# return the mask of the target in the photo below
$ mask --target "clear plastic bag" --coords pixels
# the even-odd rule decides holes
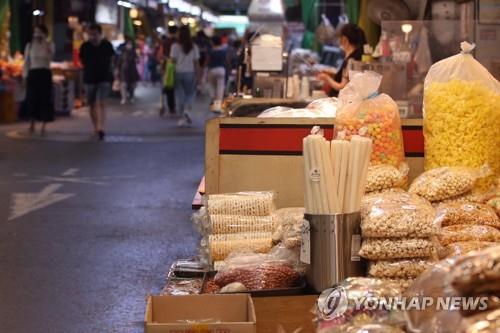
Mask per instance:
[[[414,180],[410,186],[409,193],[413,193],[421,196],[432,202],[445,200],[471,191],[477,179],[488,175],[490,171],[486,166],[479,169],[460,167],[442,167],[429,170],[423,173]]]
[[[367,238],[369,239],[364,239],[360,250],[359,255],[364,258],[370,260],[406,259],[407,258],[427,258],[435,255],[436,247],[434,243],[429,239],[413,238],[404,238],[400,239],[396,238]]]
[[[436,212],[436,222],[444,227],[452,225],[485,225],[494,227],[500,229],[500,219],[492,208],[486,204],[470,203],[459,203],[445,203],[438,206]]]
[[[404,333],[405,331],[401,328],[396,326],[392,326],[383,324],[346,324],[334,328],[334,329],[327,331],[329,333]],[[326,331],[318,331],[318,333],[322,333]]]
[[[227,234],[251,232],[274,232],[278,224],[276,215],[260,216],[224,215],[214,214],[210,215],[211,231],[214,234]]]
[[[273,239],[276,243],[281,242],[286,247],[290,249],[296,249],[300,247],[301,243],[301,234],[304,216],[305,208],[284,208],[276,211],[276,215],[278,220],[280,224],[277,228],[273,236]]]
[[[448,258],[462,256],[471,252],[476,251],[483,250],[490,247],[495,245],[496,243],[492,242],[480,241],[465,241],[463,242],[458,242],[450,244],[446,247],[446,253]]]
[[[431,204],[426,200],[416,195],[407,193],[401,194],[394,192],[390,192],[371,197],[362,207],[361,212],[361,229],[363,237],[389,238],[396,237],[424,238],[437,234],[439,230],[439,225],[435,221],[435,211]]]
[[[453,288],[458,291],[463,295],[480,295],[487,294],[500,295],[500,245],[497,245],[480,252],[471,254],[464,258],[458,258],[456,264],[450,269],[450,282]]]
[[[374,192],[392,188],[400,188],[406,186],[409,168],[407,163],[404,162],[397,168],[391,165],[382,164],[369,167],[367,177],[365,188],[366,193]]]
[[[371,309],[364,307],[367,303],[363,302],[358,306],[356,305],[361,297],[371,297],[380,299],[385,298],[394,298],[401,295],[399,290],[394,283],[372,278],[360,277],[352,277],[346,279],[337,285],[345,292],[347,306],[345,312],[332,319],[326,319],[319,306],[316,310],[317,314],[317,332],[329,332],[333,329],[340,329],[349,325],[385,324],[399,326],[404,324],[404,314],[400,309],[391,307],[383,309]],[[322,294],[318,300],[320,304],[328,294]]]
[[[458,242],[478,241],[495,242],[500,242],[500,230],[490,226],[486,225],[449,225],[451,226],[446,226],[441,229],[438,235],[439,242],[442,246],[446,246]]]
[[[464,320],[462,325],[465,333],[498,333],[500,326],[500,309],[491,311],[484,312],[475,316],[465,319]]]
[[[476,168],[486,163],[490,165],[496,175],[500,175],[500,130],[498,125],[500,121],[500,84],[470,53],[474,46],[463,41],[461,53],[438,62],[431,67],[425,79],[424,86],[424,126],[425,148],[425,168],[429,169],[444,166],[459,166]],[[491,177],[486,184],[491,183]]]
[[[294,109],[282,107],[275,107],[264,111],[258,115],[258,118],[334,118],[336,114],[336,105],[333,101],[329,105],[325,104],[324,107],[318,108],[310,108]]]
[[[241,193],[223,194],[216,194],[208,195],[206,199],[207,210],[209,214],[230,215],[257,216],[264,216],[269,215],[275,211],[275,192],[239,192]]]
[[[334,97],[328,98],[323,98],[315,100],[309,104],[307,105],[306,109],[315,111],[325,115],[326,116],[330,117],[335,118],[338,106],[338,99]]]
[[[236,253],[232,255],[226,260],[224,265],[215,276],[214,281],[221,287],[237,282],[242,283],[249,291],[289,288],[296,286],[300,281],[303,274],[301,267],[297,266],[298,261],[295,253],[289,252],[281,247],[273,249],[269,254],[245,253]]]
[[[437,202],[432,203],[437,206],[442,203],[465,203],[467,202],[480,203],[482,202],[484,198],[484,194],[480,193],[471,192],[467,192],[467,193],[453,197]]]
[[[369,275],[376,278],[403,279],[413,279],[417,277],[425,271],[433,263],[426,259],[411,259],[409,260],[398,260],[382,261],[370,262],[368,272]]]
[[[225,260],[232,252],[251,251],[262,253],[268,253],[272,248],[273,241],[272,238],[272,233],[260,232],[256,233],[249,233],[227,234],[210,235],[208,238],[210,255],[212,261]]]
[[[339,103],[335,123],[335,127],[338,138],[345,138],[349,140],[353,135],[361,135],[372,139],[373,143],[373,148],[371,158],[372,165],[385,164],[391,165],[398,168],[404,158],[404,152],[401,128],[401,124],[398,106],[391,97],[385,94],[378,94],[378,90],[381,82],[382,76],[377,73],[369,71],[363,72],[350,72],[350,82],[339,92]]]

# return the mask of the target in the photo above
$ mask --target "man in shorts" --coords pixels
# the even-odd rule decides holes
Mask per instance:
[[[90,115],[94,128],[95,133],[100,141],[104,140],[105,134],[104,130],[105,122],[105,116],[104,101],[110,92],[111,84],[113,80],[113,75],[111,66],[115,53],[112,44],[107,40],[102,37],[102,29],[100,25],[94,24],[88,28],[88,41],[84,42],[80,49],[80,58],[83,65],[84,73],[84,80],[87,102],[90,108]]]

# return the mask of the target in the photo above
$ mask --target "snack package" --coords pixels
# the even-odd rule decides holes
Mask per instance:
[[[442,167],[426,171],[416,178],[411,184],[408,192],[416,194],[421,196],[432,202],[445,200],[471,191],[477,179],[488,175],[490,171],[486,166],[479,169],[466,168],[462,167]]]
[[[409,168],[407,163],[404,162],[397,168],[391,165],[382,164],[368,167],[368,170],[366,183],[365,188],[365,192],[367,193],[379,191],[386,189],[397,188],[405,187],[407,182],[408,172],[409,174]]]
[[[299,208],[283,208],[276,211],[276,215],[280,224],[278,226],[273,236],[273,240],[275,243],[282,242],[284,246],[290,249],[295,249],[300,248],[301,242],[301,234],[304,217],[304,213],[305,209],[301,207]]]
[[[446,203],[438,205],[436,212],[436,222],[444,227],[454,225],[485,225],[500,229],[500,219],[492,208],[486,204],[470,203]]]
[[[224,260],[233,252],[250,251],[261,253],[268,253],[272,248],[272,233],[268,232],[256,232],[254,233],[221,234],[215,235],[210,235],[208,238],[210,256],[213,261]]]
[[[224,215],[210,214],[211,230],[212,234],[225,234],[251,232],[274,232],[278,224],[276,215],[260,216]]]
[[[346,296],[339,302],[345,302],[346,310],[333,318],[328,318],[328,313],[324,313],[325,309],[329,311],[330,307],[317,306],[317,328],[316,332],[329,332],[334,329],[345,332],[346,325],[365,325],[372,324],[389,325],[399,327],[405,323],[404,314],[399,308],[389,307],[382,309],[376,308],[376,309],[364,307],[367,303],[361,303],[361,306],[355,306],[361,297],[371,297],[380,299],[385,298],[394,298],[401,295],[395,283],[383,281],[379,279],[360,277],[351,277],[343,281],[337,285],[337,290],[339,290]],[[318,300],[317,305],[327,302],[332,290],[328,290],[321,294]]]
[[[500,295],[500,245],[497,245],[480,252],[473,253],[463,258],[458,258],[456,264],[450,269],[450,282],[453,287],[463,295],[480,295],[487,294]]]
[[[500,242],[500,230],[490,226],[486,225],[449,225],[451,226],[446,226],[441,229],[438,235],[439,243],[443,246],[447,246],[453,243],[462,242],[476,241],[495,242]]]
[[[500,175],[500,125],[500,83],[470,54],[475,46],[465,42],[460,44],[463,52],[435,63],[430,69],[425,79],[424,86],[424,118],[425,156],[425,170],[445,166],[458,166],[476,168],[488,163],[496,176]],[[493,178],[489,177],[482,185],[486,186],[490,185]]]
[[[249,253],[235,253],[226,259],[224,266],[219,270],[214,279],[215,283],[222,288],[229,284],[237,282],[242,283],[249,291],[290,288],[298,285],[303,274],[303,269],[299,264],[296,254],[281,247],[275,247],[273,251],[267,254]]]
[[[436,246],[430,239],[414,238],[367,238],[369,239],[364,239],[360,250],[359,255],[364,258],[370,260],[383,260],[394,259],[417,258],[426,258],[434,256],[436,251]]]
[[[439,224],[435,223],[435,211],[431,204],[426,200],[414,194],[385,193],[374,197],[362,205],[361,214],[361,229],[363,237],[382,238],[398,237],[419,238],[424,238],[437,234],[439,228]]]
[[[448,257],[462,256],[471,252],[485,249],[495,245],[495,242],[477,241],[465,241],[461,242],[458,242],[450,244],[446,247],[446,253]]]
[[[462,326],[465,333],[498,333],[500,326],[500,309],[496,310],[485,312],[463,320]]]
[[[364,136],[373,140],[373,148],[371,158],[371,165],[385,164],[399,167],[404,158],[404,152],[401,128],[401,124],[398,106],[391,97],[385,94],[378,94],[378,90],[381,82],[382,76],[377,73],[369,71],[363,72],[350,72],[350,80],[346,87],[340,91],[338,108],[335,123],[335,127],[338,138],[345,138],[349,140],[354,135]]]
[[[413,279],[417,277],[425,271],[433,263],[426,259],[408,259],[406,260],[384,260],[380,261],[370,262],[368,270],[368,275],[376,278],[395,279]]]
[[[269,215],[275,211],[275,192],[239,192],[241,193],[223,194],[213,194],[206,196],[206,204],[209,215],[232,215],[255,216],[264,216]]]
[[[472,192],[467,192],[467,193],[453,197],[440,201],[433,202],[433,205],[437,206],[442,203],[463,203],[467,202],[480,203],[484,200],[484,194],[480,193]]]

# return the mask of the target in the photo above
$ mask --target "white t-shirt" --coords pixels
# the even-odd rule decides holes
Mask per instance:
[[[194,44],[191,51],[187,54],[183,53],[182,46],[178,43],[173,43],[171,50],[170,57],[175,60],[176,72],[181,73],[194,73],[195,69],[194,62],[200,59],[198,47]]]

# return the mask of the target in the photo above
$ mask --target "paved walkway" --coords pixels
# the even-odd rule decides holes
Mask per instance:
[[[175,259],[196,254],[198,238],[190,223],[191,201],[203,172],[203,122],[206,104],[199,104],[196,109],[196,125],[191,128],[177,129],[175,120],[158,117],[159,97],[155,90],[141,88],[136,105],[121,107],[115,101],[109,112],[109,135],[106,142],[90,140],[90,123],[84,109],[78,111],[70,118],[61,118],[49,126],[46,138],[26,134],[27,123],[0,126],[0,324],[2,332],[57,333],[143,333],[143,319],[146,295],[160,292],[170,263]]]

